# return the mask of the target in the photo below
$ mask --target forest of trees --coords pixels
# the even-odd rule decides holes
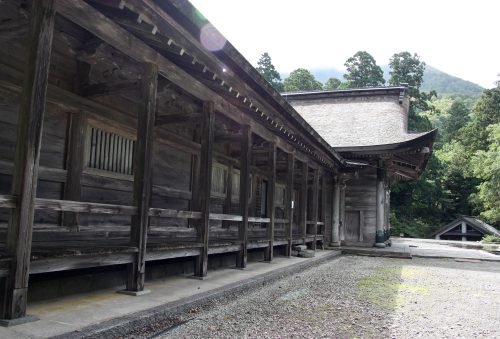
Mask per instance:
[[[279,92],[356,88],[369,86],[398,85],[405,83],[409,84],[408,94],[410,98],[409,131],[425,131],[439,127],[439,134],[426,170],[419,181],[402,181],[391,184],[391,229],[394,234],[403,234],[413,237],[426,237],[435,230],[461,215],[475,215],[498,228],[500,223],[500,80],[493,89],[486,89],[480,94],[458,94],[448,93],[441,95],[432,90],[425,92],[421,90],[426,64],[420,60],[419,55],[406,52],[395,53],[389,60],[390,73],[387,83],[380,68],[373,57],[367,51],[360,51],[346,61],[345,66],[347,71],[343,80],[332,77],[322,85],[309,70],[300,68],[292,72],[282,81],[266,52],[259,61],[257,69]]]

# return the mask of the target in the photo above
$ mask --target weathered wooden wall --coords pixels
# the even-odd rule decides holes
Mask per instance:
[[[357,174],[351,174],[346,184],[345,199],[345,209],[346,217],[347,219],[350,215],[356,218],[360,218],[360,222],[362,223],[362,229],[361,238],[348,240],[351,242],[362,242],[370,244],[373,244],[375,240],[376,222],[376,169],[372,167],[368,167],[364,169],[359,170]],[[349,220],[345,220],[341,230],[344,234],[344,240],[347,241],[346,236],[346,223]],[[357,216],[354,215],[355,212]]]

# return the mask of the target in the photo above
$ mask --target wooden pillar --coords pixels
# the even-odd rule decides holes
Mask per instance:
[[[323,223],[323,227],[322,231],[323,239],[322,245],[324,246],[326,239],[326,229],[327,225],[326,221],[327,209],[326,198],[327,200],[327,193],[326,174],[323,170],[322,172],[321,183],[321,220]]]
[[[228,168],[226,182],[226,198],[225,203],[223,209],[223,213],[226,214],[231,214],[232,202],[232,181],[233,165],[228,165]],[[230,221],[222,221],[222,225],[225,227],[229,227],[230,225]]]
[[[154,64],[148,63],[143,65],[142,78],[142,86],[140,110],[138,114],[137,139],[135,148],[134,163],[133,205],[137,207],[137,215],[132,217],[131,234],[131,244],[137,247],[138,251],[134,262],[128,266],[128,276],[126,290],[132,294],[136,295],[144,293],[145,267],[145,261],[147,242],[147,234],[149,223],[149,212],[152,180],[154,133],[156,106],[157,83],[158,79],[158,67]]]
[[[313,230],[314,240],[312,246],[312,250],[316,250],[317,234],[318,211],[319,189],[319,169],[314,169],[313,174],[313,189],[312,214]]]
[[[213,151],[214,135],[215,113],[213,102],[205,102],[203,106],[203,119],[201,133],[201,149],[200,160],[199,189],[197,190],[196,203],[196,209],[201,211],[202,217],[198,224],[198,232],[200,241],[203,245],[200,255],[196,257],[195,264],[195,269],[194,276],[201,278],[207,276],[208,260],[209,232],[210,199],[211,189],[211,184],[213,164]]]
[[[45,106],[55,17],[54,0],[39,0],[32,2],[32,8],[30,16],[30,25],[27,43],[27,54],[22,92],[19,99],[17,137],[11,194],[17,198],[16,208],[11,211],[8,226],[6,245],[6,254],[12,258],[9,275],[6,281],[3,299],[0,305],[0,318],[5,319],[8,325],[9,320],[26,317],[27,297],[34,216],[38,171]]]
[[[335,247],[340,247],[340,222],[341,188],[342,184],[340,180],[340,175],[336,174],[334,177],[333,201],[333,213],[332,236],[332,241],[330,246]]]
[[[340,206],[339,223],[339,227],[340,241],[345,240],[345,219],[346,211],[345,207],[346,203],[345,204],[346,194],[346,184],[347,180],[345,176],[341,176],[340,179]]]
[[[85,146],[85,138],[87,126],[86,123],[86,114],[82,112],[77,113],[72,113],[69,115],[70,123],[68,139],[68,143],[66,161],[67,176],[65,185],[64,200],[81,201],[81,179],[84,166]],[[79,214],[75,212],[63,212],[62,217],[62,225],[69,227],[71,231],[78,232],[80,223],[79,220]]]
[[[294,171],[295,157],[293,153],[289,153],[287,157],[287,166],[288,166],[286,182],[286,213],[288,220],[286,228],[286,232],[288,243],[286,251],[286,254],[289,258],[291,255],[293,235],[293,221],[294,203],[293,199],[294,191]]]
[[[239,268],[245,268],[247,264],[248,227],[249,207],[250,176],[251,153],[251,130],[249,126],[245,125],[242,128],[240,171],[240,199],[239,197],[242,220],[239,229],[239,238],[242,247],[240,252],[238,253],[236,266]]]
[[[307,223],[308,191],[308,163],[303,161],[302,166],[302,176],[301,189],[300,194],[301,192],[300,205],[300,233],[302,236],[304,245],[306,243],[307,233]]]
[[[276,145],[273,143],[269,143],[269,164],[270,166],[268,179],[267,192],[266,196],[267,198],[267,217],[270,218],[270,222],[267,228],[267,237],[269,244],[266,250],[265,256],[265,260],[270,262],[273,258],[274,235],[275,221],[275,197],[276,175]]]
[[[384,165],[382,160],[379,159],[377,169],[376,194],[376,233],[375,246],[382,248],[386,247],[385,242],[384,224],[385,216],[385,198],[385,171],[383,167]]]

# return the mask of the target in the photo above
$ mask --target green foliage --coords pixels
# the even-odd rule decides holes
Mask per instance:
[[[408,84],[410,86],[410,90],[414,89],[418,90],[422,86],[425,67],[425,63],[420,61],[419,57],[415,52],[413,56],[408,52],[401,52],[393,55],[390,59],[389,65],[390,69],[390,75],[389,84],[393,86],[398,86],[404,83]]]
[[[300,91],[315,90],[321,90],[323,87],[321,83],[315,79],[311,72],[303,68],[299,68],[290,73],[290,74],[284,81],[284,88],[286,92]]]
[[[365,51],[359,51],[354,56],[349,58],[344,64],[347,69],[347,73],[343,77],[348,81],[350,88],[357,88],[371,86],[379,86],[384,84],[385,82],[382,69],[377,65],[374,58],[370,54]]]
[[[468,123],[470,111],[462,101],[458,100],[452,102],[451,106],[449,108],[449,114],[443,125],[443,131],[441,134],[442,138],[442,142],[450,142],[457,134],[460,129],[464,127]]]
[[[342,84],[341,80],[338,79],[334,77],[330,77],[326,82],[323,87],[323,89],[328,90],[334,89],[338,89],[341,84]]]
[[[282,92],[284,91],[284,86],[281,79],[280,75],[273,64],[271,58],[267,52],[264,52],[258,61],[256,69],[277,91]]]
[[[500,123],[489,125],[486,130],[489,135],[488,139],[489,143],[487,150],[479,150],[472,156],[470,164],[473,176],[481,181],[477,188],[477,192],[471,196],[471,200],[476,206],[480,206],[481,216],[490,222],[496,224],[500,223],[500,133]]]
[[[499,236],[491,235],[485,235],[482,239],[481,241],[483,242],[490,243],[500,243],[500,238]]]

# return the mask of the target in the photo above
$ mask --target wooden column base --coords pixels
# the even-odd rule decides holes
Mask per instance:
[[[122,290],[117,291],[117,293],[132,296],[138,296],[145,295],[151,293],[151,290],[145,289],[144,289],[140,291],[136,291]]]
[[[5,327],[10,327],[27,323],[32,322],[39,320],[40,319],[36,316],[32,315],[27,315],[22,317],[14,319],[0,319],[0,326]]]

